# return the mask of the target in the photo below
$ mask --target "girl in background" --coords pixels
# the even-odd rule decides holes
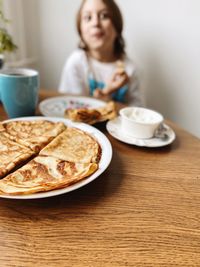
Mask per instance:
[[[83,0],[77,15],[77,28],[80,38],[79,49],[73,52],[66,62],[62,74],[59,90],[61,92],[76,95],[92,96],[106,101],[109,100],[113,100],[122,102],[137,106],[142,106],[139,89],[139,85],[135,67],[130,59],[126,56],[125,49],[124,40],[122,36],[123,25],[123,21],[121,13],[117,5],[114,0]]]

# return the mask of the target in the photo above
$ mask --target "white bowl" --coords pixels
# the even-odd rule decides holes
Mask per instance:
[[[149,109],[138,107],[125,107],[127,108],[122,108],[119,112],[119,113],[121,117],[121,126],[124,133],[130,136],[137,138],[143,138],[141,139],[151,138],[154,136],[155,132],[158,127],[163,121],[163,116],[159,113],[155,111]]]

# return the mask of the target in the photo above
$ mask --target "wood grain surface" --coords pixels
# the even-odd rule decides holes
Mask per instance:
[[[99,178],[86,186],[73,192],[51,198],[32,200],[12,200],[0,198],[0,266],[5,267],[60,266],[73,267],[121,267],[128,266],[133,267],[182,266],[195,267],[200,266],[200,140],[172,123],[168,122],[175,131],[177,136],[173,144],[166,147],[150,149],[127,145],[112,138],[106,131],[103,123],[97,127],[107,135],[113,147],[113,158],[109,167]],[[0,116],[1,120],[7,117],[0,106]],[[42,92],[41,99],[50,95]]]

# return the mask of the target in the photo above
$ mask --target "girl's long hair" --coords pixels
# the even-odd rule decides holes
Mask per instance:
[[[117,33],[117,36],[115,40],[114,47],[114,53],[117,58],[120,58],[124,56],[125,54],[125,44],[124,39],[122,35],[123,27],[123,18],[120,10],[118,6],[114,0],[102,0],[107,7],[114,27]],[[83,0],[77,14],[76,24],[77,28],[77,30],[81,39],[79,46],[79,48],[83,49],[87,51],[88,48],[87,47],[83,40],[81,30],[81,14],[83,6],[86,0]]]

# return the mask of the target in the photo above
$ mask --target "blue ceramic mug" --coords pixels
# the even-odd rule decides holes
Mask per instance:
[[[35,112],[38,101],[39,78],[39,74],[37,70],[18,68],[14,69],[5,69],[0,71],[0,99],[2,103],[9,118],[13,118],[27,116],[31,116],[35,115]]]

